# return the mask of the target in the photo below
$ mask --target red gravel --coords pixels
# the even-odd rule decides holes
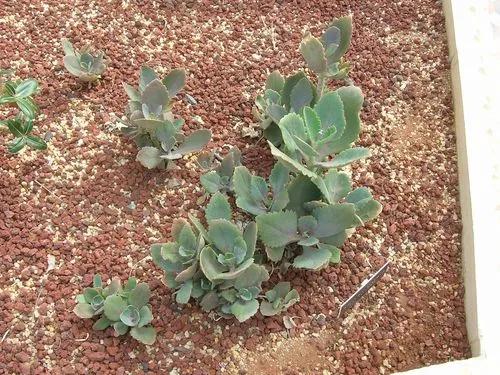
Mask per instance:
[[[162,373],[176,369],[182,374],[233,373],[302,373],[369,374],[389,373],[470,356],[465,327],[460,257],[460,221],[455,143],[444,20],[438,1],[270,1],[54,1],[0,2],[0,67],[14,66],[19,76],[39,78],[44,90],[38,98],[44,115],[37,128],[41,134],[50,130],[54,136],[47,152],[11,156],[0,149],[0,359],[0,373]],[[302,65],[297,49],[304,27],[319,32],[329,19],[353,11],[356,30],[349,56],[353,65],[352,79],[361,86],[367,98],[363,114],[365,125],[360,144],[371,147],[374,157],[353,168],[353,177],[359,184],[370,186],[385,206],[379,221],[357,232],[344,247],[342,264],[319,272],[292,272],[287,276],[301,293],[302,301],[289,310],[298,326],[285,341],[282,318],[255,318],[244,324],[214,320],[194,307],[179,308],[159,280],[160,272],[147,257],[150,243],[167,239],[173,219],[197,208],[199,170],[184,160],[175,171],[147,171],[135,162],[135,147],[108,127],[123,112],[126,101],[121,82],[136,83],[140,64],[167,69],[184,65],[190,72],[187,90],[199,103],[191,108],[180,102],[175,108],[188,119],[186,128],[202,127],[190,117],[197,114],[214,133],[213,148],[233,143],[243,150],[245,164],[259,173],[267,173],[273,161],[264,143],[241,137],[241,124],[250,125],[253,100],[269,71],[278,68],[287,73]],[[112,338],[109,332],[92,332],[91,321],[78,319],[72,312],[75,293],[90,283],[94,273],[126,279],[130,272],[150,283],[154,292],[152,301],[159,341],[148,349],[129,338]],[[60,37],[70,37],[78,47],[89,41],[106,52],[111,61],[104,80],[93,89],[80,89],[76,80],[63,70]],[[394,262],[388,273],[342,321],[334,318],[339,304],[388,258]],[[44,277],[48,254],[56,257],[56,268]],[[277,47],[274,51],[269,27],[274,26]]]

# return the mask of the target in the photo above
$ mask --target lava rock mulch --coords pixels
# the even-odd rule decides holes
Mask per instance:
[[[39,79],[43,90],[37,97],[41,110],[37,132],[53,134],[47,152],[10,156],[2,145],[0,156],[0,373],[105,374],[140,373],[201,374],[385,374],[471,356],[466,334],[461,273],[460,220],[455,139],[444,19],[439,1],[346,0],[332,1],[159,1],[17,0],[0,5],[0,68],[15,67],[18,77]],[[161,274],[148,257],[150,243],[167,240],[172,220],[200,207],[199,171],[193,157],[180,161],[172,171],[146,171],[135,160],[136,147],[118,133],[114,126],[127,101],[121,82],[136,83],[140,66],[146,64],[164,72],[179,66],[189,70],[186,91],[198,101],[194,106],[181,99],[174,109],[186,118],[185,130],[209,127],[215,136],[209,146],[224,151],[229,143],[243,149],[244,163],[259,174],[268,173],[273,161],[264,141],[241,136],[255,125],[251,112],[253,100],[272,69],[288,73],[303,65],[297,48],[305,28],[318,33],[329,20],[350,12],[354,15],[355,29],[348,57],[353,66],[351,77],[366,95],[363,113],[364,126],[359,145],[371,147],[373,157],[352,167],[353,180],[372,189],[385,208],[377,221],[357,231],[343,248],[342,263],[317,273],[291,271],[287,277],[301,295],[301,301],[286,313],[297,325],[287,332],[281,316],[263,319],[260,315],[242,324],[209,316],[193,305],[180,308],[160,281]],[[75,294],[90,283],[95,272],[106,278],[134,275],[150,284],[158,341],[148,348],[127,337],[113,338],[109,332],[93,332],[91,321],[78,319],[72,312]],[[90,90],[82,86],[62,68],[61,37],[67,37],[80,47],[88,42],[105,51],[110,61],[104,80]],[[389,258],[392,262],[388,272],[344,318],[335,318],[340,303]],[[55,257],[55,268],[48,272],[48,258]],[[2,144],[7,144],[7,133],[1,132]]]

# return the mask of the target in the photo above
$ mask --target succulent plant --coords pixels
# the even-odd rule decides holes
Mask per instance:
[[[233,147],[229,151],[218,163],[215,162],[213,153],[205,153],[198,158],[199,165],[204,169],[209,171],[202,175],[200,179],[200,182],[207,192],[212,194],[218,192],[231,192],[234,190],[233,181],[233,175],[236,167],[241,166],[241,152],[237,147]]]
[[[269,316],[276,315],[284,311],[294,304],[298,302],[300,299],[298,292],[294,289],[291,289],[291,286],[289,282],[279,282],[274,288],[270,290],[265,293],[265,297],[268,301],[262,301],[260,307],[260,312],[265,316]]]
[[[255,223],[249,223],[242,232],[231,220],[231,208],[227,199],[221,192],[215,192],[206,208],[205,217],[208,223],[208,230],[197,218],[189,216],[195,230],[184,220],[176,221],[172,229],[173,242],[162,244],[155,244],[150,248],[154,262],[165,271],[166,285],[176,290],[176,300],[180,303],[187,303],[191,297],[198,301],[205,311],[215,310],[224,317],[234,316],[240,321],[245,321],[258,311],[259,305],[257,298],[261,290],[261,283],[269,278],[266,268],[253,262],[257,236],[257,229]]]
[[[38,108],[32,96],[38,92],[38,84],[36,80],[32,79],[28,79],[23,81],[2,79],[0,82],[0,104],[8,105],[17,107],[19,111],[14,117],[0,121],[0,126],[6,126],[14,138],[8,146],[9,153],[17,153],[26,146],[38,150],[43,150],[47,148],[46,142],[41,138],[32,134],[35,119]],[[11,71],[4,70],[0,72],[0,77],[8,77],[11,73]]]
[[[150,298],[150,290],[148,284],[144,283],[138,283],[136,279],[131,277],[123,287],[118,279],[113,279],[108,286],[103,287],[101,276],[95,275],[92,288],[86,288],[83,293],[76,297],[77,303],[74,309],[74,313],[81,318],[93,318],[96,316],[101,316],[93,325],[93,330],[103,330],[109,327],[113,326],[115,336],[119,336],[125,334],[130,330],[131,336],[137,340],[147,345],[152,345],[156,339],[156,331],[150,324],[153,318],[151,307],[148,303]]]
[[[68,72],[77,77],[82,81],[91,83],[100,79],[106,68],[104,53],[100,51],[94,52],[93,53],[92,48],[89,44],[79,51],[74,48],[71,42],[67,39],[62,39],[62,45],[65,55],[63,59],[64,65]]]
[[[283,144],[280,151],[271,141],[268,141],[272,154],[293,171],[314,178],[318,171],[330,168],[339,168],[370,155],[368,149],[358,147],[350,148],[351,144],[358,139],[360,130],[360,119],[359,114],[364,100],[360,89],[353,86],[346,86],[323,95],[314,108],[304,107],[301,114],[295,113],[290,113],[284,116],[277,125],[282,134]]]
[[[242,165],[235,168],[233,177],[236,200],[236,205],[250,214],[257,215],[268,212],[280,211],[284,209],[289,202],[289,196],[286,188],[289,180],[289,169],[285,167],[282,163],[276,163],[271,172],[269,179],[270,188],[263,177],[252,175],[248,169]]]
[[[181,69],[176,69],[170,72],[162,81],[150,67],[142,67],[140,73],[139,88],[137,89],[127,84],[123,84],[129,98],[126,113],[128,117],[124,133],[133,139],[140,149],[137,155],[137,160],[144,166],[150,169],[158,167],[165,168],[171,160],[175,160],[181,158],[185,155],[201,150],[210,140],[211,132],[206,129],[196,130],[186,137],[181,130],[184,123],[183,119],[174,117],[171,111],[172,107],[172,100],[185,84],[185,72]]]
[[[265,137],[276,146],[280,146],[284,140],[278,125],[281,119],[290,113],[302,114],[305,107],[314,107],[324,94],[329,80],[346,78],[349,71],[349,64],[342,60],[349,46],[352,32],[352,17],[348,16],[333,20],[319,39],[307,32],[302,39],[299,49],[305,60],[308,68],[316,77],[316,85],[302,70],[287,77],[283,77],[279,71],[275,71],[270,74],[266,81],[264,92],[258,96],[255,103],[254,114],[259,121]]]

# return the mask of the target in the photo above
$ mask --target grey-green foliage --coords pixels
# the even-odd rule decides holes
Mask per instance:
[[[266,292],[265,295],[266,301],[262,301],[260,307],[261,314],[265,316],[269,316],[276,315],[286,310],[295,303],[299,302],[300,298],[298,293],[296,289],[291,289],[291,284],[288,282],[279,282],[274,288]]]
[[[182,133],[183,119],[174,117],[172,111],[172,99],[183,89],[185,82],[185,71],[181,69],[175,69],[162,79],[149,67],[142,67],[140,72],[139,87],[135,88],[127,84],[123,84],[129,99],[126,111],[127,118],[126,126],[123,130],[125,134],[132,138],[140,149],[137,155],[137,160],[147,168],[165,168],[170,161],[178,159],[186,155],[200,150],[210,141],[211,133],[208,129],[197,130],[186,136]]]
[[[63,59],[64,65],[68,72],[77,77],[82,81],[87,82],[93,82],[100,79],[106,68],[104,53],[102,51],[92,52],[92,48],[89,44],[80,50],[81,51],[75,49],[71,42],[67,39],[62,39],[62,45],[65,55]]]
[[[73,311],[78,317],[87,319],[99,316],[99,319],[93,324],[93,330],[103,330],[109,327],[113,327],[115,336],[119,336],[125,334],[130,331],[130,335],[139,341],[147,345],[152,345],[156,339],[156,331],[150,324],[153,318],[151,307],[148,303],[150,298],[150,290],[148,284],[144,283],[138,283],[136,279],[131,277],[123,287],[118,279],[113,279],[110,284],[104,287],[100,275],[95,275],[93,282],[93,287],[87,288],[80,294],[76,297],[77,303]]]
[[[219,162],[215,162],[214,159],[213,154],[202,154],[198,159],[198,163],[203,169],[208,171],[200,177],[200,182],[207,192],[212,194],[218,192],[231,192],[234,190],[233,183],[233,175],[235,168],[241,165],[241,152],[237,147],[233,147],[229,151]]]
[[[14,116],[0,121],[0,127],[7,127],[10,132],[14,137],[8,146],[9,153],[17,153],[26,146],[38,150],[43,150],[47,148],[46,142],[41,138],[32,134],[35,119],[38,109],[33,97],[39,90],[38,82],[34,79],[20,80],[11,80],[7,78],[12,72],[8,70],[0,70],[0,105],[12,106],[17,107],[18,113]]]
[[[280,163],[276,163],[272,170],[269,179],[269,185],[263,177],[252,175],[246,167],[242,166],[235,168],[233,177],[236,200],[236,205],[240,208],[254,215],[257,215],[268,212],[280,211],[286,207],[289,202],[289,196],[286,188],[290,177],[289,169]]]
[[[291,112],[302,114],[304,106],[313,107],[321,99],[330,80],[346,78],[349,70],[349,64],[343,61],[343,57],[347,51],[350,43],[352,31],[352,20],[351,15],[334,20],[326,29],[321,37],[317,38],[307,32],[303,38],[299,48],[310,71],[314,74],[315,78],[311,79],[302,70],[287,77],[282,76],[279,71],[274,71],[267,79],[264,92],[257,97],[255,104],[254,114],[259,121],[267,139],[278,147],[282,142],[282,136],[278,124],[283,117]]]
[[[171,230],[174,242],[155,244],[151,247],[153,261],[165,271],[166,285],[175,290],[177,303],[186,303],[192,298],[198,301],[205,311],[215,310],[223,316],[234,316],[241,322],[247,320],[258,311],[259,305],[257,298],[261,290],[261,283],[269,278],[266,268],[253,262],[257,236],[257,228],[254,222],[248,223],[243,231],[231,221],[232,217],[231,208],[227,199],[221,192],[215,192],[206,208],[205,217],[208,224],[208,230],[196,217],[190,216],[192,226],[185,220],[177,221]]]

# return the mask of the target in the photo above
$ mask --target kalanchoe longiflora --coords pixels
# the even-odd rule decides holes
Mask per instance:
[[[298,293],[296,289],[291,289],[291,286],[289,282],[279,282],[274,288],[270,290],[265,293],[265,297],[267,301],[261,301],[260,312],[265,316],[269,316],[276,315],[286,310],[295,303],[299,302],[300,298]]]
[[[100,79],[106,68],[104,53],[101,51],[93,52],[91,46],[88,45],[79,51],[74,48],[71,42],[67,39],[62,39],[61,43],[65,54],[63,61],[64,65],[68,72],[77,77],[82,81],[91,83]]]
[[[92,318],[96,316],[101,316],[93,325],[93,330],[103,330],[112,326],[116,337],[125,334],[130,330],[131,336],[137,340],[147,345],[152,345],[156,339],[156,331],[150,324],[153,319],[151,307],[148,303],[150,298],[150,290],[148,284],[144,283],[137,283],[136,279],[131,276],[123,288],[118,279],[113,279],[108,286],[104,287],[100,275],[95,275],[92,288],[86,288],[83,293],[76,297],[77,303],[74,309],[74,313],[81,318]]]
[[[281,261],[283,257],[296,268],[319,269],[331,263],[338,263],[340,259],[340,248],[347,238],[355,228],[377,217],[382,208],[380,203],[374,200],[369,190],[365,188],[358,188],[351,191],[351,182],[349,177],[346,173],[331,169],[325,176],[312,179],[300,174],[290,182],[287,188],[290,200],[284,211],[261,214],[256,217],[260,237],[266,248],[266,252],[269,259],[276,262]],[[298,255],[298,248],[302,247],[302,253]]]
[[[349,64],[343,62],[343,57],[349,47],[352,31],[352,18],[348,16],[334,20],[319,39],[314,37],[310,33],[306,33],[300,45],[300,51],[303,56],[310,71],[317,77],[312,81],[304,72],[300,71],[285,78],[278,71],[274,71],[267,79],[264,92],[257,97],[254,112],[264,132],[264,136],[276,146],[280,146],[284,140],[278,125],[281,119],[286,115],[293,112],[301,115],[305,106],[313,108],[322,97],[325,92],[329,80],[346,78],[349,70]]]
[[[138,161],[147,168],[165,168],[169,161],[179,159],[185,155],[201,150],[210,140],[211,132],[206,129],[196,130],[186,137],[181,130],[184,123],[183,118],[175,118],[171,111],[172,107],[172,100],[183,87],[185,83],[185,71],[181,69],[172,70],[162,81],[150,67],[141,68],[138,90],[127,84],[123,84],[129,99],[126,112],[128,118],[126,126],[123,130],[125,134],[132,138],[140,149],[137,156]]]
[[[46,142],[41,138],[31,134],[38,108],[32,96],[38,92],[38,84],[36,80],[32,79],[28,79],[23,81],[17,80],[14,81],[3,79],[0,83],[0,105],[5,105],[16,106],[20,112],[16,116],[9,119],[0,120],[0,126],[6,126],[15,139],[7,146],[10,153],[17,153],[26,146],[38,150],[43,150],[47,148]],[[11,74],[11,71],[3,70],[0,75],[0,77],[6,77]]]
[[[254,263],[254,254],[257,237],[257,229],[255,223],[249,223],[243,231],[231,222],[231,208],[225,196],[217,191],[212,197],[206,208],[205,217],[208,224],[208,231],[196,217],[190,217],[195,231],[185,221],[177,222],[172,229],[175,243],[155,244],[151,249],[154,262],[165,271],[167,284],[176,290],[176,297],[179,303],[187,303],[191,297],[199,301],[203,309],[207,311],[215,310],[222,316],[234,316],[240,321],[245,321],[258,311],[259,305],[257,298],[261,290],[261,284],[270,277],[263,266]]]
[[[204,169],[209,171],[204,174],[200,177],[200,182],[207,192],[212,194],[218,192],[232,192],[234,188],[233,185],[233,175],[235,168],[241,165],[241,152],[237,147],[233,147],[218,163],[214,161],[213,155],[205,154],[198,158],[199,165]]]

